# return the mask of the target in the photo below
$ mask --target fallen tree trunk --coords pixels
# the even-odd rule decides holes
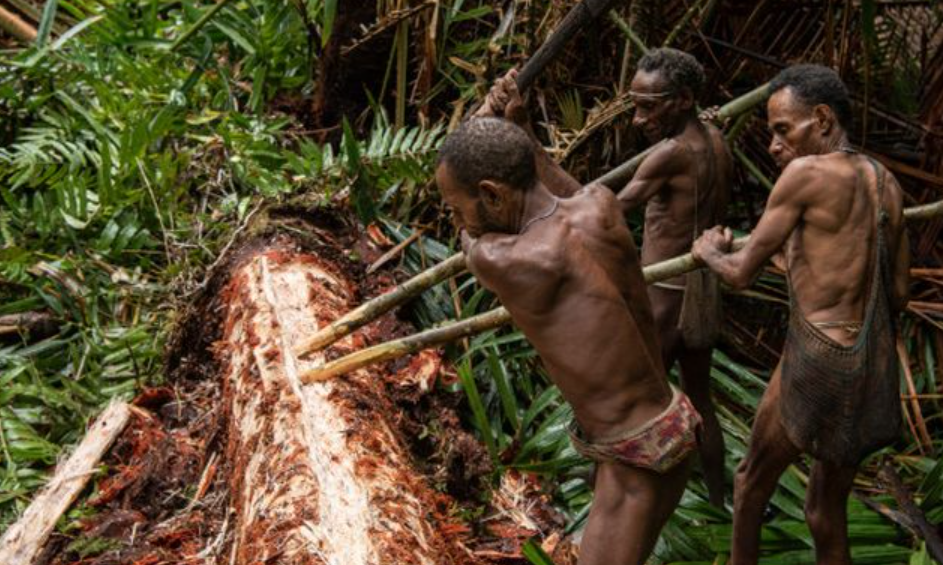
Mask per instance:
[[[323,352],[301,361],[292,352],[303,336],[311,334],[349,308],[354,293],[351,284],[337,268],[310,255],[300,254],[283,245],[263,250],[243,263],[235,272],[223,296],[226,310],[223,338],[215,347],[223,369],[224,402],[231,404],[226,455],[232,467],[230,502],[234,531],[231,552],[234,564],[430,564],[446,562],[475,563],[458,543],[446,538],[433,520],[435,495],[411,466],[409,457],[388,418],[391,412],[376,376],[365,371],[352,374],[353,378],[304,386],[299,374],[324,361]]]

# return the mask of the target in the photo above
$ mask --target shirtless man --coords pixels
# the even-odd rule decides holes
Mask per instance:
[[[859,461],[869,453],[892,442],[899,435],[900,413],[895,317],[907,299],[909,248],[902,216],[902,192],[891,173],[851,148],[846,132],[851,121],[851,107],[845,86],[834,70],[814,65],[800,65],[786,69],[771,82],[768,116],[772,139],[769,151],[783,171],[768,200],[767,207],[746,247],[733,253],[731,230],[718,227],[708,231],[694,243],[693,254],[733,287],[746,288],[770,257],[784,249],[791,297],[791,317],[783,356],[757,411],[747,456],[736,471],[732,565],[757,564],[763,511],[784,469],[804,452],[814,457],[805,510],[819,565],[850,565],[846,504]]]
[[[692,55],[673,49],[663,48],[651,51],[639,61],[639,68],[630,86],[636,109],[634,123],[652,143],[662,142],[643,163],[632,180],[617,196],[626,212],[647,204],[641,258],[644,266],[687,253],[697,234],[723,220],[733,168],[720,130],[697,120],[695,99],[704,81],[703,69]],[[720,327],[719,287],[715,278],[702,271],[647,287],[661,346],[662,363],[668,372],[679,361],[682,387],[703,419],[699,450],[710,500],[715,506],[724,507],[724,439],[710,396],[709,384],[713,339]],[[477,116],[501,115],[525,129],[534,141],[538,175],[556,195],[566,198],[581,188],[580,183],[561,168],[544,150],[534,135],[515,82],[516,70],[495,83]],[[685,285],[689,280],[693,289],[685,303]]]
[[[571,433],[576,449],[597,462],[594,500],[582,541],[580,565],[642,565],[648,557],[663,526],[681,498],[688,477],[699,417],[685,395],[668,384],[660,360],[645,284],[633,240],[614,195],[603,186],[590,186],[562,200],[538,177],[533,144],[525,132],[508,121],[491,117],[470,119],[446,139],[440,152],[435,181],[459,224],[469,267],[481,284],[495,293],[540,355],[551,378],[571,405],[576,419]]]
[[[653,264],[688,252],[695,238],[704,230],[721,222],[725,213],[732,177],[732,164],[722,133],[716,128],[701,122],[696,114],[696,100],[704,81],[704,70],[693,56],[674,48],[654,49],[641,58],[629,90],[635,106],[634,124],[656,148],[643,162],[631,181],[618,195],[627,212],[645,205],[644,234],[641,253],[642,265]],[[710,395],[710,371],[713,346],[722,322],[719,288],[716,278],[701,271],[649,286],[648,290],[659,335],[664,366],[668,372],[677,361],[680,366],[682,388],[691,399],[704,421],[699,451],[710,500],[715,506],[724,507],[724,439]]]

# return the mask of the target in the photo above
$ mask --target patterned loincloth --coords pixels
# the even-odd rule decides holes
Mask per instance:
[[[673,398],[668,407],[659,415],[635,429],[588,441],[584,439],[575,421],[571,422],[569,431],[572,443],[577,452],[590,459],[599,462],[618,462],[628,466],[642,468],[665,474],[686,458],[689,453],[697,447],[697,430],[701,423],[701,418],[685,394],[672,385]]]

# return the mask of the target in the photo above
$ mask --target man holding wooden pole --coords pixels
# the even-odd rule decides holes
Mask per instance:
[[[746,288],[771,256],[784,249],[790,293],[791,313],[784,353],[758,409],[747,455],[736,472],[732,565],[752,565],[758,562],[762,515],[784,469],[806,452],[815,459],[809,481],[806,505],[807,522],[815,541],[817,564],[850,565],[845,505],[859,464],[864,457],[898,438],[901,418],[899,396],[899,363],[896,351],[896,316],[908,299],[909,247],[905,231],[901,189],[894,178],[881,164],[854,151],[846,133],[851,121],[851,105],[845,85],[833,70],[815,65],[800,65],[786,69],[771,83],[768,116],[772,139],[769,151],[783,172],[772,190],[764,213],[746,246],[738,251],[731,250],[732,232],[720,227],[707,231],[694,243],[693,254],[733,287]]]
[[[655,264],[688,251],[695,238],[705,229],[721,222],[725,215],[733,173],[732,162],[722,132],[698,119],[696,99],[705,80],[703,69],[692,55],[675,49],[661,48],[649,52],[641,58],[629,91],[635,106],[634,124],[655,147],[629,183],[617,196],[627,212],[645,206],[644,234],[641,255],[642,265]],[[710,501],[721,509],[724,504],[724,439],[710,395],[710,371],[713,348],[722,324],[720,285],[712,273],[699,270],[648,286],[666,372],[679,363],[682,387],[704,420],[699,451]]]
[[[731,160],[721,131],[698,120],[696,98],[704,81],[703,69],[693,56],[675,49],[661,48],[648,52],[640,61],[629,91],[636,108],[634,124],[654,146],[628,185],[616,192],[625,212],[647,205],[641,257],[642,265],[650,265],[686,252],[699,233],[723,220],[733,171]],[[670,371],[677,361],[680,365],[682,387],[704,420],[699,450],[711,502],[721,508],[724,502],[724,439],[710,395],[710,369],[713,346],[722,321],[719,283],[711,273],[699,270],[648,286],[665,371]],[[516,73],[512,71],[494,85],[478,115],[501,115],[525,129],[534,141],[538,175],[557,195],[566,197],[579,190],[582,186],[550,158],[534,136],[516,84]]]
[[[580,565],[612,564],[641,565],[648,558],[662,527],[675,508],[686,486],[700,418],[683,392],[670,386],[663,370],[644,280],[634,243],[612,191],[594,184],[562,199],[538,176],[533,144],[525,132],[507,120],[489,117],[470,119],[446,139],[441,150],[435,180],[459,227],[469,267],[482,285],[494,291],[540,355],[551,378],[573,408],[576,423],[571,432],[576,449],[598,463],[594,500],[581,546]]]

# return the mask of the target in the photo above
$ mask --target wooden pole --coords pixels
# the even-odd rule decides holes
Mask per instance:
[[[521,70],[516,80],[517,86],[522,92],[528,89],[551,61],[557,56],[575,35],[606,11],[614,4],[615,0],[584,0],[570,10],[552,34],[530,58]]]
[[[402,338],[373,346],[356,352],[308,371],[301,375],[301,381],[306,384],[326,380],[373,363],[394,359],[500,327],[512,321],[510,315],[504,306],[479,315]],[[646,282],[650,284],[670,279],[694,270],[700,267],[691,254],[687,253],[683,255],[644,267],[643,272]],[[943,200],[930,204],[904,209],[904,217],[909,221],[917,221],[943,216]],[[734,249],[741,249],[748,242],[749,235],[734,240]]]
[[[295,353],[301,357],[321,349],[340,339],[399,305],[408,301],[438,283],[462,272],[466,269],[464,254],[458,253],[413,277],[390,292],[379,296],[366,302],[320,330],[295,348]]]
[[[54,476],[44,489],[32,502],[18,521],[9,528],[0,540],[0,562],[4,565],[31,565],[36,559],[60,517],[69,507],[95,473],[101,459],[127,424],[132,410],[125,402],[116,402],[109,405],[90,428],[81,443],[65,463],[58,466]]]
[[[37,30],[27,23],[16,14],[0,6],[0,28],[8,33],[25,45],[33,43],[37,36]]]
[[[322,381],[373,363],[385,361],[397,358],[499,327],[511,322],[511,316],[504,306],[470,318],[428,330],[403,338],[379,344],[356,352],[301,374],[301,381],[305,384]],[[681,256],[645,267],[643,273],[647,283],[660,282],[696,269],[698,265],[689,253]],[[736,239],[733,246],[738,249],[746,243],[747,237]]]

